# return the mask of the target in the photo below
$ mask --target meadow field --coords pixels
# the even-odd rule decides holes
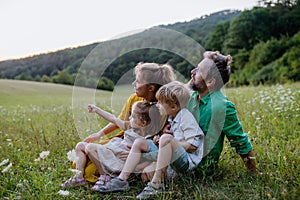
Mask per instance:
[[[126,87],[119,87],[113,93],[105,91],[95,90],[54,84],[7,80],[0,80],[0,199],[133,199],[143,189],[145,184],[137,178],[130,178],[132,188],[129,192],[109,194],[105,195],[91,192],[91,185],[61,190],[60,184],[72,176],[71,163],[68,159],[67,153],[75,147],[76,143],[80,141],[86,136],[100,129],[107,123],[94,114],[88,114],[86,108],[88,103],[93,103],[117,115],[126,99],[134,91]],[[269,86],[231,88],[223,91],[236,105],[239,117],[252,142],[258,167],[260,174],[254,177],[248,174],[240,158],[230,146],[228,141],[225,142],[224,149],[220,160],[219,167],[214,176],[202,178],[195,176],[187,176],[167,183],[167,192],[160,195],[159,199],[299,199],[300,193],[300,103],[300,83]]]

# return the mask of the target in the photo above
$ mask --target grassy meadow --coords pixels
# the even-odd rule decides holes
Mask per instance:
[[[127,87],[120,87],[113,93],[105,91],[96,91],[89,89],[44,83],[7,80],[0,80],[0,199],[133,199],[144,187],[144,183],[135,178],[131,179],[132,190],[126,193],[115,193],[106,195],[95,193],[90,190],[91,185],[77,188],[66,189],[61,194],[59,185],[72,175],[71,164],[67,157],[67,153],[75,147],[76,143],[80,141],[86,136],[98,130],[107,123],[95,115],[87,113],[87,103],[93,103],[112,112],[117,115],[126,99],[133,91]],[[234,88],[224,90],[225,94],[234,102],[237,108],[239,117],[252,142],[256,156],[257,165],[260,172],[259,176],[253,177],[248,174],[240,158],[226,141],[217,172],[215,176],[202,179],[195,176],[184,177],[167,183],[167,192],[161,195],[159,199],[298,199],[300,195],[300,136],[300,83],[285,85]]]

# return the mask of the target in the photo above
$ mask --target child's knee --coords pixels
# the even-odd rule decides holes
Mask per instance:
[[[165,145],[170,143],[175,140],[174,139],[173,135],[167,134],[163,134],[159,139],[159,146],[165,146]]]
[[[76,145],[75,150],[77,150],[78,152],[78,150],[82,151],[86,151],[85,150],[86,143],[84,142],[78,142]]]
[[[164,144],[170,143],[174,138],[173,135],[168,134],[164,134],[160,137],[159,144],[165,145]]]
[[[95,144],[91,143],[88,143],[85,148],[86,153],[88,154],[92,152],[96,151],[97,147],[96,148]]]
[[[144,138],[139,138],[135,139],[135,140],[133,144],[133,148],[142,148],[146,146],[147,146],[148,143],[146,139]]]

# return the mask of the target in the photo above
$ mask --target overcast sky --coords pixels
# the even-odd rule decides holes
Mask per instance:
[[[68,47],[72,47],[107,40],[129,32],[152,27],[157,25],[188,21],[209,14],[226,9],[240,9],[238,10],[250,9],[256,4],[257,0],[183,0],[185,1],[164,0],[80,0],[0,0],[0,60],[22,57],[34,54],[62,49]]]

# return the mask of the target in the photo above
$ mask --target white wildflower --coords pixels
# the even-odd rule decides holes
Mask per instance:
[[[36,159],[33,161],[37,162],[41,160],[42,159],[44,159],[49,155],[50,151],[42,151],[39,156],[40,157]]]
[[[11,163],[3,169],[2,172],[3,173],[7,172],[12,166],[12,163]]]
[[[72,162],[76,161],[76,153],[74,149],[73,149],[67,153],[68,160],[72,161]]]
[[[3,160],[0,164],[0,166],[2,166],[8,163],[9,161],[9,159],[7,159]]]
[[[57,194],[61,195],[66,196],[70,195],[70,192],[68,191],[63,190],[59,190]]]
[[[11,142],[12,140],[13,139],[8,139],[10,138],[6,139],[6,141]]]
[[[50,151],[42,151],[40,154],[40,158],[43,159],[45,158],[49,155]]]

